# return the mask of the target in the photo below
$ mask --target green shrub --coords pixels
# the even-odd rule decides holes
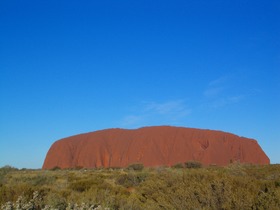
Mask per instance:
[[[185,167],[188,168],[201,168],[202,166],[202,164],[200,162],[196,161],[189,161],[185,163]]]
[[[116,183],[125,187],[132,187],[137,186],[141,183],[145,181],[147,177],[147,174],[145,173],[127,173],[129,174],[124,174],[119,176],[116,181]]]
[[[6,175],[11,172],[18,171],[18,169],[8,165],[5,166],[0,168],[0,184],[3,182]]]
[[[179,169],[180,168],[184,168],[184,167],[183,163],[178,163],[176,164],[175,164],[171,167],[174,168]]]
[[[71,182],[69,188],[72,190],[79,192],[83,192],[91,188],[94,183],[92,180],[88,179],[84,180],[80,180],[74,181],[72,184]]]
[[[140,163],[135,163],[130,165],[126,168],[130,170],[140,171],[144,169],[144,165]]]
[[[46,198],[48,205],[49,205],[56,209],[63,210],[65,210],[67,206],[67,203],[65,198],[59,194],[58,193],[54,193],[52,194],[48,194],[50,195]]]
[[[53,171],[60,170],[62,169],[58,166],[53,167],[51,170]]]

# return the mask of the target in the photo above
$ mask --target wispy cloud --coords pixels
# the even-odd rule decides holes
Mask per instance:
[[[204,97],[209,98],[213,98],[217,97],[223,93],[225,91],[227,82],[229,78],[228,76],[223,76],[209,82],[206,89],[205,89],[203,93]]]
[[[245,96],[242,94],[232,94],[233,91],[235,93],[234,88],[231,84],[233,79],[231,77],[227,76],[223,76],[209,82],[206,88],[203,93],[205,103],[209,108],[209,106],[213,108],[220,108],[232,104],[240,102]]]
[[[216,108],[218,108],[233,104],[240,102],[243,98],[245,96],[239,95],[238,96],[222,97],[212,101],[209,103],[211,107]]]
[[[208,98],[214,97],[219,95],[224,89],[223,87],[208,87],[203,93],[204,96]]]
[[[172,100],[174,101],[156,102],[143,102],[138,110],[135,110],[135,113],[125,116],[121,121],[121,125],[124,126],[138,126],[154,124],[167,124],[178,123],[182,120],[188,115],[191,114],[191,109],[187,107],[187,106],[183,100]]]
[[[183,101],[179,100],[175,101],[169,101],[161,103],[154,102],[150,102],[146,103],[145,107],[145,111],[152,112],[156,114],[164,115],[173,114],[180,114],[180,116],[184,116],[187,114],[189,114],[190,110],[186,108],[186,106]]]
[[[123,126],[128,126],[140,124],[143,119],[144,119],[143,116],[137,115],[128,115],[126,116],[122,119],[121,124]]]
[[[218,78],[211,81],[210,81],[208,85],[211,86],[218,86],[222,84],[226,83],[229,78],[229,76],[222,76]]]

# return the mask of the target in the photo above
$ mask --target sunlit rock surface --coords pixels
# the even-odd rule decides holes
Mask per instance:
[[[85,167],[85,168],[108,167],[125,167],[133,163],[143,163],[145,167],[166,166],[171,166],[177,163],[183,163],[189,161],[198,161],[205,165],[215,164],[221,166],[237,161],[241,163],[264,164],[269,164],[270,160],[259,145],[256,140],[242,137],[229,133],[219,131],[167,126],[156,126],[152,127],[146,127],[133,130],[121,129],[107,129],[68,137],[54,142],[48,152],[43,165],[43,169],[50,169],[55,167],[66,168]]]

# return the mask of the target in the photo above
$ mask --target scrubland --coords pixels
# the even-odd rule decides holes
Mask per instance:
[[[134,209],[205,209],[280,209],[280,164],[260,166],[256,165],[232,164],[226,167],[208,166],[210,167],[202,167],[198,164],[187,164],[178,164],[172,167],[142,168],[141,164],[136,164],[126,168],[92,169],[67,169],[61,170],[57,168],[50,170],[38,170],[18,169],[10,167],[4,167],[0,169],[0,205],[1,209]]]

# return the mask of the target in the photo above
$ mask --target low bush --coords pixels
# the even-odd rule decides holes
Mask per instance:
[[[140,171],[144,169],[144,165],[140,163],[135,163],[130,165],[126,168],[130,170]]]
[[[60,170],[62,169],[58,166],[56,166],[51,169],[49,169],[53,171]]]
[[[184,168],[184,167],[183,163],[179,163],[175,164],[171,167],[174,168],[178,168],[176,169],[180,168]]]
[[[0,184],[3,183],[5,176],[9,173],[16,171],[18,171],[18,169],[8,165],[5,166],[0,168]]]
[[[128,187],[133,187],[137,186],[141,183],[145,181],[148,175],[145,173],[130,173],[126,174],[123,174],[119,176],[116,180],[116,183],[123,186],[127,188]]]
[[[199,162],[195,161],[189,161],[185,163],[185,167],[188,168],[201,168],[202,166],[203,165]]]

